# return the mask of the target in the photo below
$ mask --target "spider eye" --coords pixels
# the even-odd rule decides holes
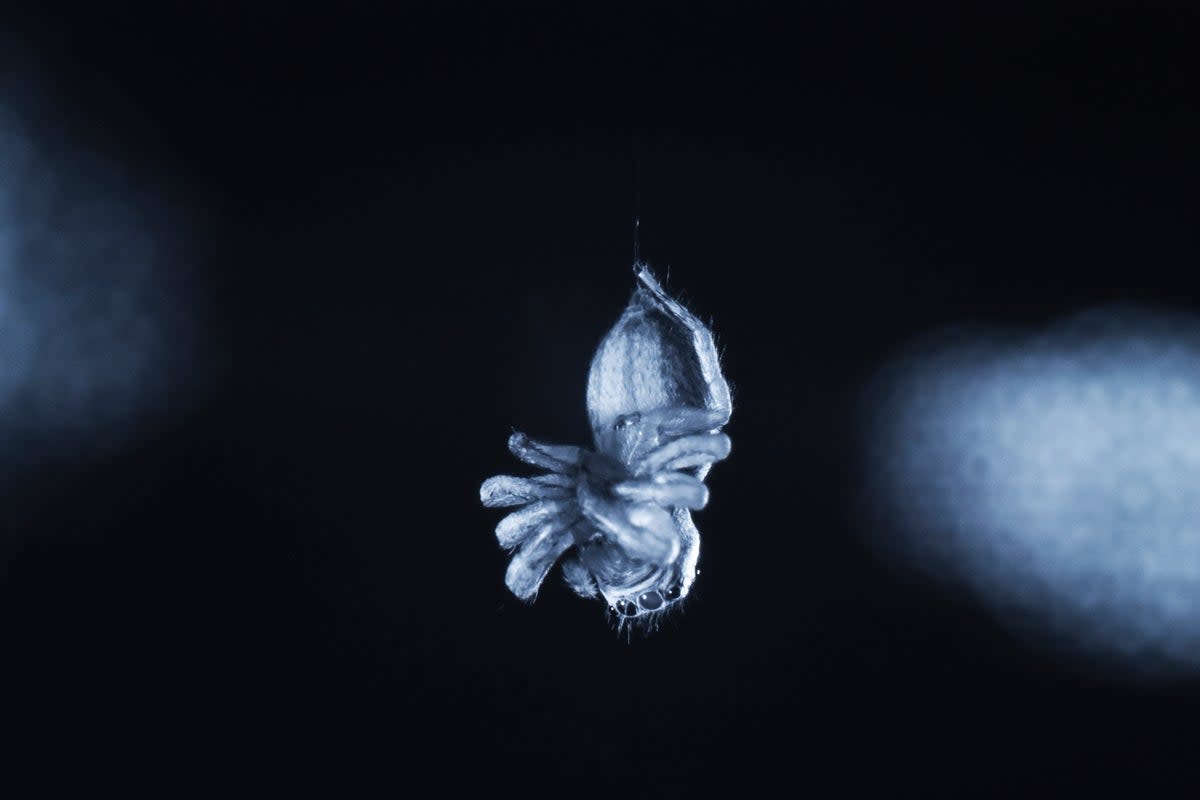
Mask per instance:
[[[678,583],[669,588],[664,592],[664,596],[667,601],[678,599],[681,594],[681,587]]]
[[[617,612],[625,616],[632,617],[638,615],[638,608],[636,603],[624,600],[621,600],[616,603],[616,608]]]
[[[643,594],[638,599],[638,605],[644,609],[649,610],[655,610],[661,607],[664,601],[658,590],[652,590]]]
[[[640,422],[641,416],[639,412],[626,415],[622,415],[618,417],[613,426],[615,430],[620,430]]]

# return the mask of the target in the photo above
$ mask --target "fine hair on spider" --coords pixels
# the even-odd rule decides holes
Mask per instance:
[[[547,472],[533,477],[502,475],[487,479],[480,488],[481,502],[488,507],[518,507],[496,526],[498,544],[514,553],[504,578],[509,589],[522,600],[532,602],[550,569],[561,561],[564,580],[581,597],[605,600],[618,632],[652,631],[687,598],[698,572],[699,534],[690,514],[706,507],[709,495],[704,479],[712,465],[730,455],[731,441],[721,430],[731,417],[732,405],[711,330],[665,292],[645,264],[635,264],[637,287],[619,320],[603,339],[588,370],[587,409],[593,433],[593,449],[540,442],[514,430],[508,448],[519,460]]]

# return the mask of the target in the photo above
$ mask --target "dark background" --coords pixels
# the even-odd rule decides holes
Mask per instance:
[[[726,778],[820,796],[903,788],[982,792],[1020,787],[1186,789],[1195,776],[1197,685],[1116,683],[1025,648],[972,606],[894,575],[857,542],[851,520],[855,470],[852,406],[861,383],[902,342],[947,322],[1039,323],[1088,305],[1116,300],[1198,309],[1196,12],[1165,4],[801,3],[788,14],[753,4],[332,4],[302,8],[282,1],[220,11],[202,4],[72,7],[52,2],[5,18],[10,62],[36,75],[43,135],[110,155],[204,219],[205,319],[222,370],[205,400],[116,455],[25,475],[9,514],[0,576],[5,782],[204,795],[247,787],[367,787],[398,794],[431,777],[503,791],[573,793],[584,787],[680,794]],[[519,468],[503,447],[512,426],[549,440],[585,443],[584,387],[589,357],[629,294],[635,153],[640,154],[642,253],[717,331],[735,396],[732,458],[711,473],[712,504],[700,515],[703,574],[685,612],[654,637],[628,644],[609,631],[601,606],[576,600],[554,576],[531,608],[509,596],[492,530],[500,515],[478,506],[480,480]]]

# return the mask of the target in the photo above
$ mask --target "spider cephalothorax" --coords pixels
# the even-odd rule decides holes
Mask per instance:
[[[582,597],[603,597],[618,620],[653,619],[688,595],[696,573],[700,539],[689,512],[705,507],[709,492],[702,481],[711,465],[729,455],[730,439],[720,431],[731,415],[731,401],[710,330],[664,292],[645,265],[635,265],[638,286],[623,315],[601,343],[591,365],[586,398],[596,450],[538,442],[518,432],[510,437],[509,448],[520,460],[549,471],[532,479],[500,475],[483,482],[480,496],[485,506],[524,506],[503,519],[495,531],[501,546],[516,550],[506,574],[506,584],[521,599],[532,600],[551,567],[571,549],[562,566],[566,582]]]

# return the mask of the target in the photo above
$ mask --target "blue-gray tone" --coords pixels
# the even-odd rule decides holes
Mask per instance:
[[[883,372],[868,396],[863,465],[869,490],[861,509],[866,531],[880,551],[925,574],[966,589],[1009,627],[1074,661],[1118,675],[1147,677],[1191,675],[1200,669],[1200,318],[1126,309],[1103,309],[1079,315],[1033,336],[965,329],[942,333],[912,349]]]
[[[728,456],[731,440],[719,430],[729,421],[732,405],[711,332],[679,303],[667,295],[644,264],[634,267],[638,285],[622,316],[600,345],[591,363],[587,391],[587,404],[596,450],[537,442],[518,432],[509,439],[509,448],[520,460],[549,471],[537,477],[496,476],[482,483],[481,499],[485,506],[523,506],[502,520],[495,531],[501,546],[515,551],[506,574],[507,587],[517,596],[531,602],[552,566],[564,556],[562,572],[570,587],[582,597],[603,598],[621,626],[635,620],[651,626],[688,594],[696,574],[700,538],[690,513],[707,505],[708,491],[703,481],[711,464]]]
[[[150,198],[133,184],[128,173],[99,154],[80,152],[69,136],[56,136],[44,147],[23,118],[0,106],[0,480],[39,461],[80,456],[124,439],[134,430],[188,406],[188,396],[167,396],[179,377],[194,390],[204,369],[197,357],[197,328],[176,287],[186,283],[187,259],[173,259],[160,231],[147,221],[149,214],[164,218],[162,198]]]

